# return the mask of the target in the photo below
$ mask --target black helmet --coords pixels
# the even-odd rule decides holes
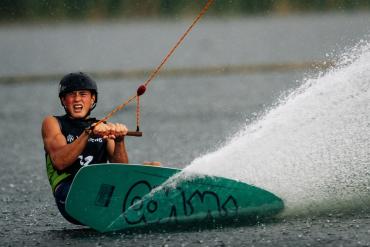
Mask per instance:
[[[90,90],[94,95],[95,93],[95,101],[92,109],[94,109],[98,100],[98,94],[97,85],[95,81],[90,77],[86,74],[82,72],[78,72],[74,73],[71,73],[64,76],[61,80],[59,84],[59,96],[60,98],[66,94],[70,92],[76,91],[79,90]]]

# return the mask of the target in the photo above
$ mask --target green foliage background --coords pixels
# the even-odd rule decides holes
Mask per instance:
[[[196,13],[205,4],[206,0],[66,0],[62,1],[54,0],[0,0],[0,21],[48,20],[73,19],[89,20],[118,18],[147,17],[180,17]],[[263,14],[269,14],[273,13],[284,14],[295,12],[322,11],[370,10],[370,0],[215,0],[214,4],[209,12],[214,15],[240,15]]]

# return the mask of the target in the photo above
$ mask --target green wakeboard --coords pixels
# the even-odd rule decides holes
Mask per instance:
[[[144,227],[157,227],[159,223],[163,226],[172,224],[179,225],[196,222],[199,224],[212,222],[226,221],[236,219],[255,219],[272,216],[280,212],[284,207],[283,201],[272,193],[251,185],[226,178],[202,175],[183,177],[180,169],[139,165],[111,164],[98,164],[81,168],[74,179],[66,201],[66,209],[69,214],[80,222],[100,232],[118,231],[131,228]]]

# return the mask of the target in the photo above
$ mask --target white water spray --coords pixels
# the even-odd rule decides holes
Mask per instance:
[[[341,65],[329,71],[318,78],[305,80],[302,86],[287,97],[276,107],[267,112],[261,119],[247,126],[225,146],[214,152],[195,159],[185,170],[236,179],[263,188],[274,193],[285,201],[286,206],[285,215],[326,212],[327,210],[370,209],[370,44],[362,44],[353,49],[342,57]]]

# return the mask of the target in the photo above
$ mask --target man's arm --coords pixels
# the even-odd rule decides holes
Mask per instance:
[[[57,170],[62,170],[70,166],[78,157],[82,152],[86,146],[89,137],[87,133],[83,132],[76,140],[69,144],[67,142],[64,136],[61,131],[58,121],[55,117],[51,116],[47,116],[43,121],[42,126],[42,136],[44,144],[45,151],[49,154],[52,162],[54,166]]]
[[[109,139],[108,141],[108,145],[109,161],[112,163],[123,163],[127,164],[129,162],[127,153],[124,141],[123,139],[119,141],[114,141],[116,140]]]
[[[125,136],[127,133],[127,129],[125,125],[119,124],[114,124],[108,123],[110,124],[106,124],[110,127],[112,134],[108,136],[110,137],[107,144],[107,149],[109,156],[109,161],[112,163],[127,163],[129,162],[127,153],[124,140],[125,140]]]

